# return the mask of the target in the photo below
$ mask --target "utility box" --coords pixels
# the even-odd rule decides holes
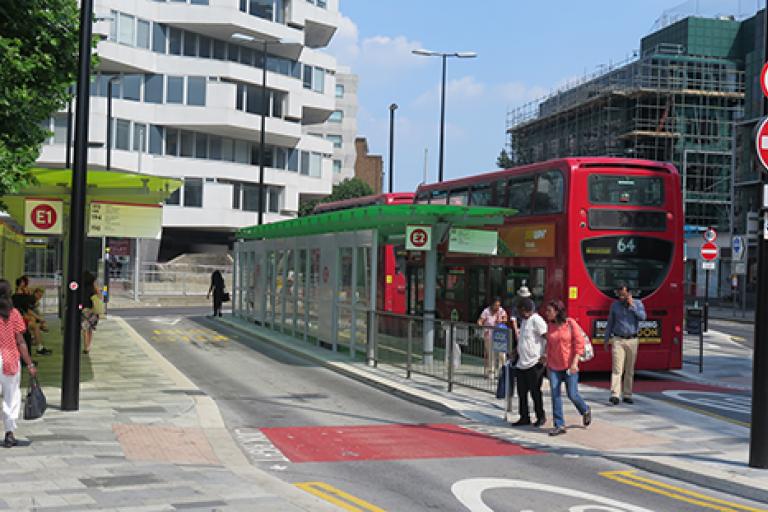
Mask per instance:
[[[702,332],[703,324],[703,310],[700,308],[688,308],[686,311],[686,330],[688,334],[695,335],[700,335]]]

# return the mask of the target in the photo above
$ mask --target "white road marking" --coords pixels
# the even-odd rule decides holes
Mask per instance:
[[[472,478],[458,481],[452,485],[451,490],[460,503],[466,507],[470,512],[495,512],[482,501],[482,494],[485,490],[506,488],[530,490],[576,498],[603,505],[599,506],[590,504],[570,506],[569,512],[601,511],[606,512],[654,512],[648,509],[594,494],[568,488],[521,480],[490,478]]]
[[[287,462],[289,461],[283,454],[259,429],[253,428],[236,428],[235,435],[240,445],[252,462]]]
[[[677,390],[662,391],[665,396],[692,404],[702,406],[708,407],[730,412],[736,412],[744,414],[751,414],[751,400],[749,396],[728,394],[723,393]]]
[[[181,317],[171,318],[173,319],[166,317],[153,317],[149,320],[156,323],[161,323],[166,325],[170,325],[174,326],[178,324],[182,319]]]

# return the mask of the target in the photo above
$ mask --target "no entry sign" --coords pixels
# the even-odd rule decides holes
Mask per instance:
[[[763,166],[765,172],[768,168],[768,118],[764,118],[759,125],[756,133],[755,144],[756,151],[758,158]]]
[[[711,242],[706,242],[701,246],[700,252],[702,259],[707,261],[711,261],[716,260],[719,254],[719,250],[717,245]]]

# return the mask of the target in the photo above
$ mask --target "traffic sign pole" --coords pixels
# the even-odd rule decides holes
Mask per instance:
[[[755,312],[752,399],[749,462],[750,467],[768,469],[768,341],[766,337],[768,333],[768,277],[768,238],[765,233],[768,226],[768,221],[764,220],[763,236],[758,236],[758,268],[757,301]],[[763,10],[763,60],[768,62],[768,10]],[[768,65],[763,65],[760,80],[766,97],[763,101],[763,114],[768,116],[768,89],[765,85],[768,74]],[[765,168],[762,180],[765,184],[766,165],[762,157],[764,151],[760,144],[761,140],[761,130],[758,130],[756,151]],[[766,186],[764,183],[763,198],[763,218],[768,212]],[[760,127],[765,130],[765,120]]]

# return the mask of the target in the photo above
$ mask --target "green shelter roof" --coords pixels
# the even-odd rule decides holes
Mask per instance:
[[[475,207],[448,205],[407,204],[409,205],[389,205],[362,207],[308,216],[279,222],[244,228],[237,232],[237,238],[246,239],[266,239],[287,238],[357,230],[376,229],[383,235],[404,234],[406,225],[434,225],[440,223],[447,223],[453,226],[478,226],[503,224],[505,217],[514,216],[518,211],[514,209],[493,207]]]
[[[138,204],[157,204],[163,201],[182,185],[182,180],[173,178],[121,171],[88,170],[86,197],[87,201],[101,201],[124,202]],[[9,213],[14,219],[23,224],[24,212],[24,199],[29,198],[39,198],[62,199],[68,204],[71,193],[72,170],[66,169],[32,168],[32,173],[37,183],[24,188],[15,193],[0,198],[5,204]]]

